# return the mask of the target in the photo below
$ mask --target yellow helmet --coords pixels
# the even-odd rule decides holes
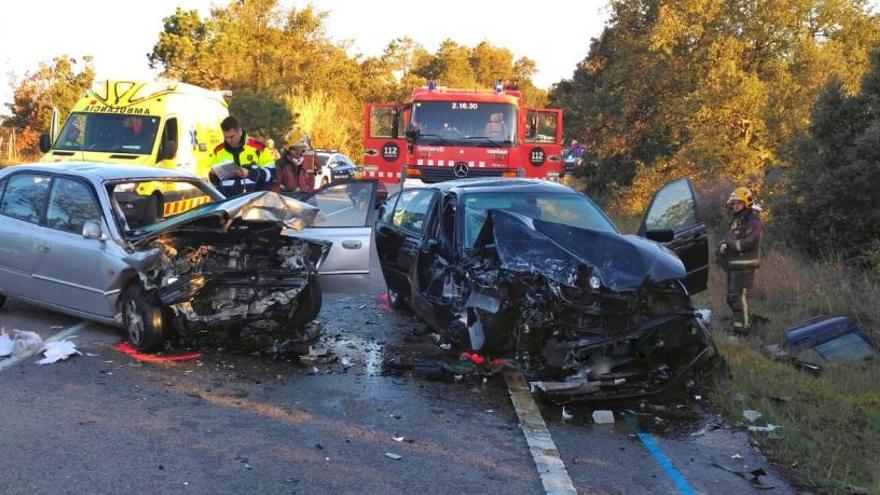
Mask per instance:
[[[754,202],[752,193],[749,188],[743,187],[738,187],[731,193],[727,201],[728,205],[736,201],[742,201],[745,205],[746,208],[751,208]]]
[[[306,134],[299,130],[295,129],[288,132],[284,138],[284,147],[287,149],[293,149],[303,151],[305,151],[311,148],[310,138]]]

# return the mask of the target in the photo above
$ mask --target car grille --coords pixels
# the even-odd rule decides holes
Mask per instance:
[[[419,167],[421,174],[421,180],[426,183],[440,182],[442,181],[460,179],[453,174],[453,167]],[[470,168],[467,176],[461,178],[490,177],[500,177],[507,169],[493,168]]]

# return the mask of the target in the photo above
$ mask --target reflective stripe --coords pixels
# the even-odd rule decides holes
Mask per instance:
[[[228,179],[223,181],[222,180],[222,185],[225,186],[230,186],[235,185],[236,181],[240,179]],[[240,183],[244,185],[253,185],[256,183],[255,182],[249,179],[242,179],[241,178]]]
[[[742,252],[741,242],[740,240],[736,240],[735,243],[736,251],[738,252]]]
[[[267,182],[271,182],[273,180],[274,176],[274,167],[270,167],[266,166],[268,167],[262,167],[262,170],[266,170],[267,176],[266,180]]]
[[[760,259],[733,259],[728,262],[728,267],[731,269],[752,269],[760,267],[761,262]]]
[[[743,307],[743,326],[747,329],[749,326],[749,319],[748,304],[747,295],[748,289],[744,287],[741,294],[741,299]]]

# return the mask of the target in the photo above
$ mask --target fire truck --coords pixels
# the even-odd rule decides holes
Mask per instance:
[[[563,173],[562,150],[562,111],[558,109],[531,109],[525,107],[522,92],[506,90],[499,84],[492,90],[449,89],[430,83],[426,87],[416,88],[404,104],[366,104],[364,115],[364,178],[375,178],[384,183],[397,182],[403,177],[417,177],[427,183],[470,177],[527,177],[558,181]]]

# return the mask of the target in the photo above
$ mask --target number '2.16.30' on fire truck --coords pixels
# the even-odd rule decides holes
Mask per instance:
[[[562,135],[562,111],[557,109],[526,109],[520,91],[505,90],[499,85],[493,90],[466,90],[441,88],[429,83],[427,87],[413,89],[412,97],[404,104],[367,104],[365,109],[364,174],[365,178],[376,178],[385,183],[400,181],[405,165],[407,177],[418,177],[426,183],[467,177],[520,176],[558,181],[564,170],[561,157]]]

